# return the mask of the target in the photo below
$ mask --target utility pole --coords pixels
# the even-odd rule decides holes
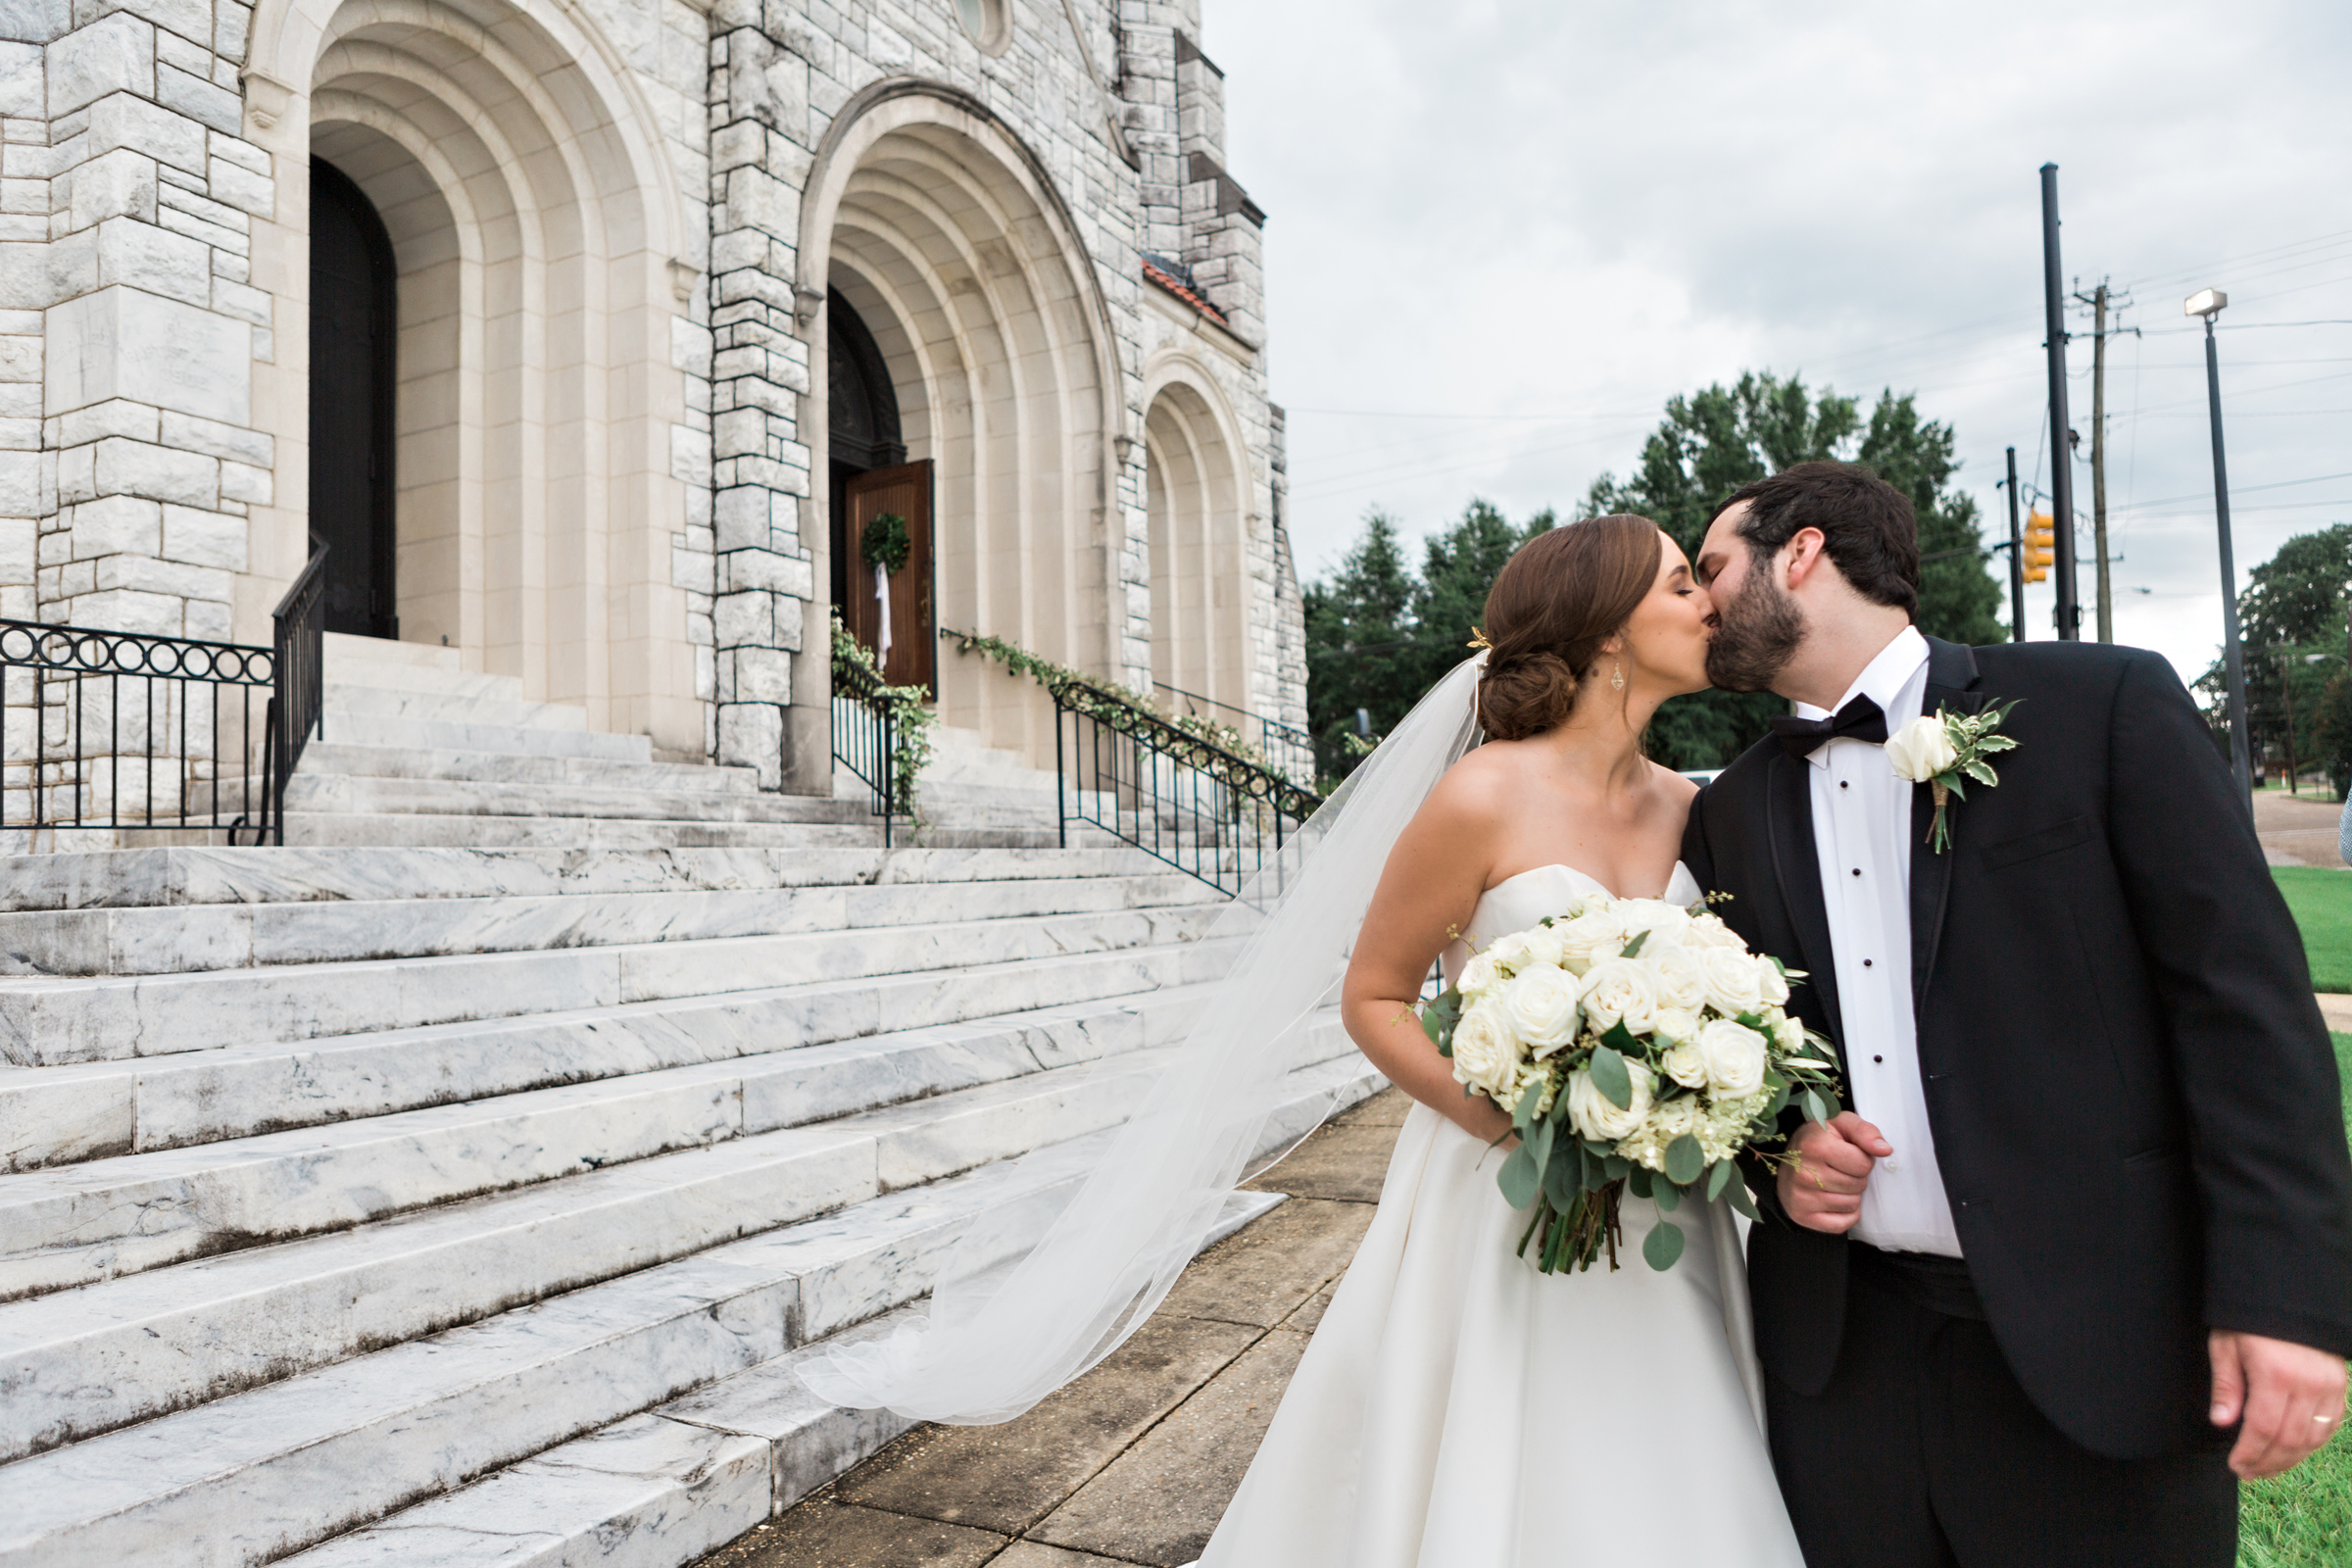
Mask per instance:
[[[2007,493],[2010,547],[2010,576],[2013,641],[2027,641],[2024,602],[2024,549],[2020,518],[2016,447],[2007,448],[2007,475],[2004,484]],[[2352,620],[2348,620],[2348,646],[2352,646]]]
[[[2107,337],[2126,329],[2107,326],[2110,309],[2119,313],[2131,303],[2128,293],[2116,294],[2104,278],[2088,296],[2077,290],[2074,300],[2091,307],[2094,326],[2093,397],[2093,429],[2090,443],[2096,580],[2095,612],[2097,640],[2102,643],[2114,642],[2113,611],[2104,467],[2104,376]]]
[[[2080,640],[2081,612],[2074,543],[2071,430],[2068,411],[2065,351],[2068,335],[2065,328],[2057,200],[2057,165],[2049,163],[2040,167],[2044,261],[2046,348],[2048,367],[2052,499],[2055,523],[2055,617],[2058,636],[2064,640]]]
[[[2287,775],[2290,796],[2298,793],[2298,766],[2294,747],[2294,724],[2291,694],[2291,672],[2289,666],[2289,656],[2296,651],[2290,646],[2283,646],[2276,650],[2280,669],[2281,693],[2285,715],[2284,746],[2287,761]]]

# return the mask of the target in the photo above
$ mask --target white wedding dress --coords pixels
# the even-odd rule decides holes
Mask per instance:
[[[1545,1276],[1512,1252],[1527,1220],[1496,1189],[1496,1153],[1428,1106],[1414,1105],[1398,1137],[1375,1218],[1298,1367],[1262,1446],[1199,1565],[1213,1568],[1802,1568],[1761,1431],[1762,1381],[1752,1348],[1740,1239],[1728,1204],[1685,1204],[1675,1215],[1689,1242],[1675,1268],[1659,1274],[1641,1259],[1642,1241],[1659,1215],[1652,1201],[1625,1198],[1620,1268]],[[1530,926],[1599,884],[1557,864],[1508,878],[1482,896],[1468,933],[1479,944]],[[1700,892],[1680,865],[1666,897],[1687,905]],[[1450,977],[1467,956],[1459,944],[1445,957]]]

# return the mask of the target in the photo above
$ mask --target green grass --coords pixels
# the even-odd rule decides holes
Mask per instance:
[[[2338,870],[2313,867],[2273,867],[2273,873],[2302,933],[2317,992],[2352,993],[2352,876]]]
[[[2238,1568],[2337,1568],[2352,1560],[2352,1444],[2340,1426],[2331,1442],[2288,1475],[2242,1487]],[[2348,1116],[2352,1116],[2352,1034],[2336,1033],[2331,1036],[2345,1085]],[[2330,877],[2337,873],[2319,871],[2306,874]]]

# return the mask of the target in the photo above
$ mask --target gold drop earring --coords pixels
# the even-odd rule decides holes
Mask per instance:
[[[1613,662],[1612,689],[1620,693],[1625,689],[1626,683],[1621,662]]]

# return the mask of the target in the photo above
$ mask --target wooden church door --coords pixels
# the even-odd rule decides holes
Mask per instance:
[[[879,660],[889,684],[922,687],[936,695],[937,636],[934,600],[934,548],[932,518],[932,463],[921,461],[862,471],[845,479],[848,565],[842,608],[847,628],[862,646],[887,654]],[[864,560],[864,542],[870,534],[896,533],[880,520],[893,515],[902,519],[907,548],[904,565],[878,583],[876,567]]]

